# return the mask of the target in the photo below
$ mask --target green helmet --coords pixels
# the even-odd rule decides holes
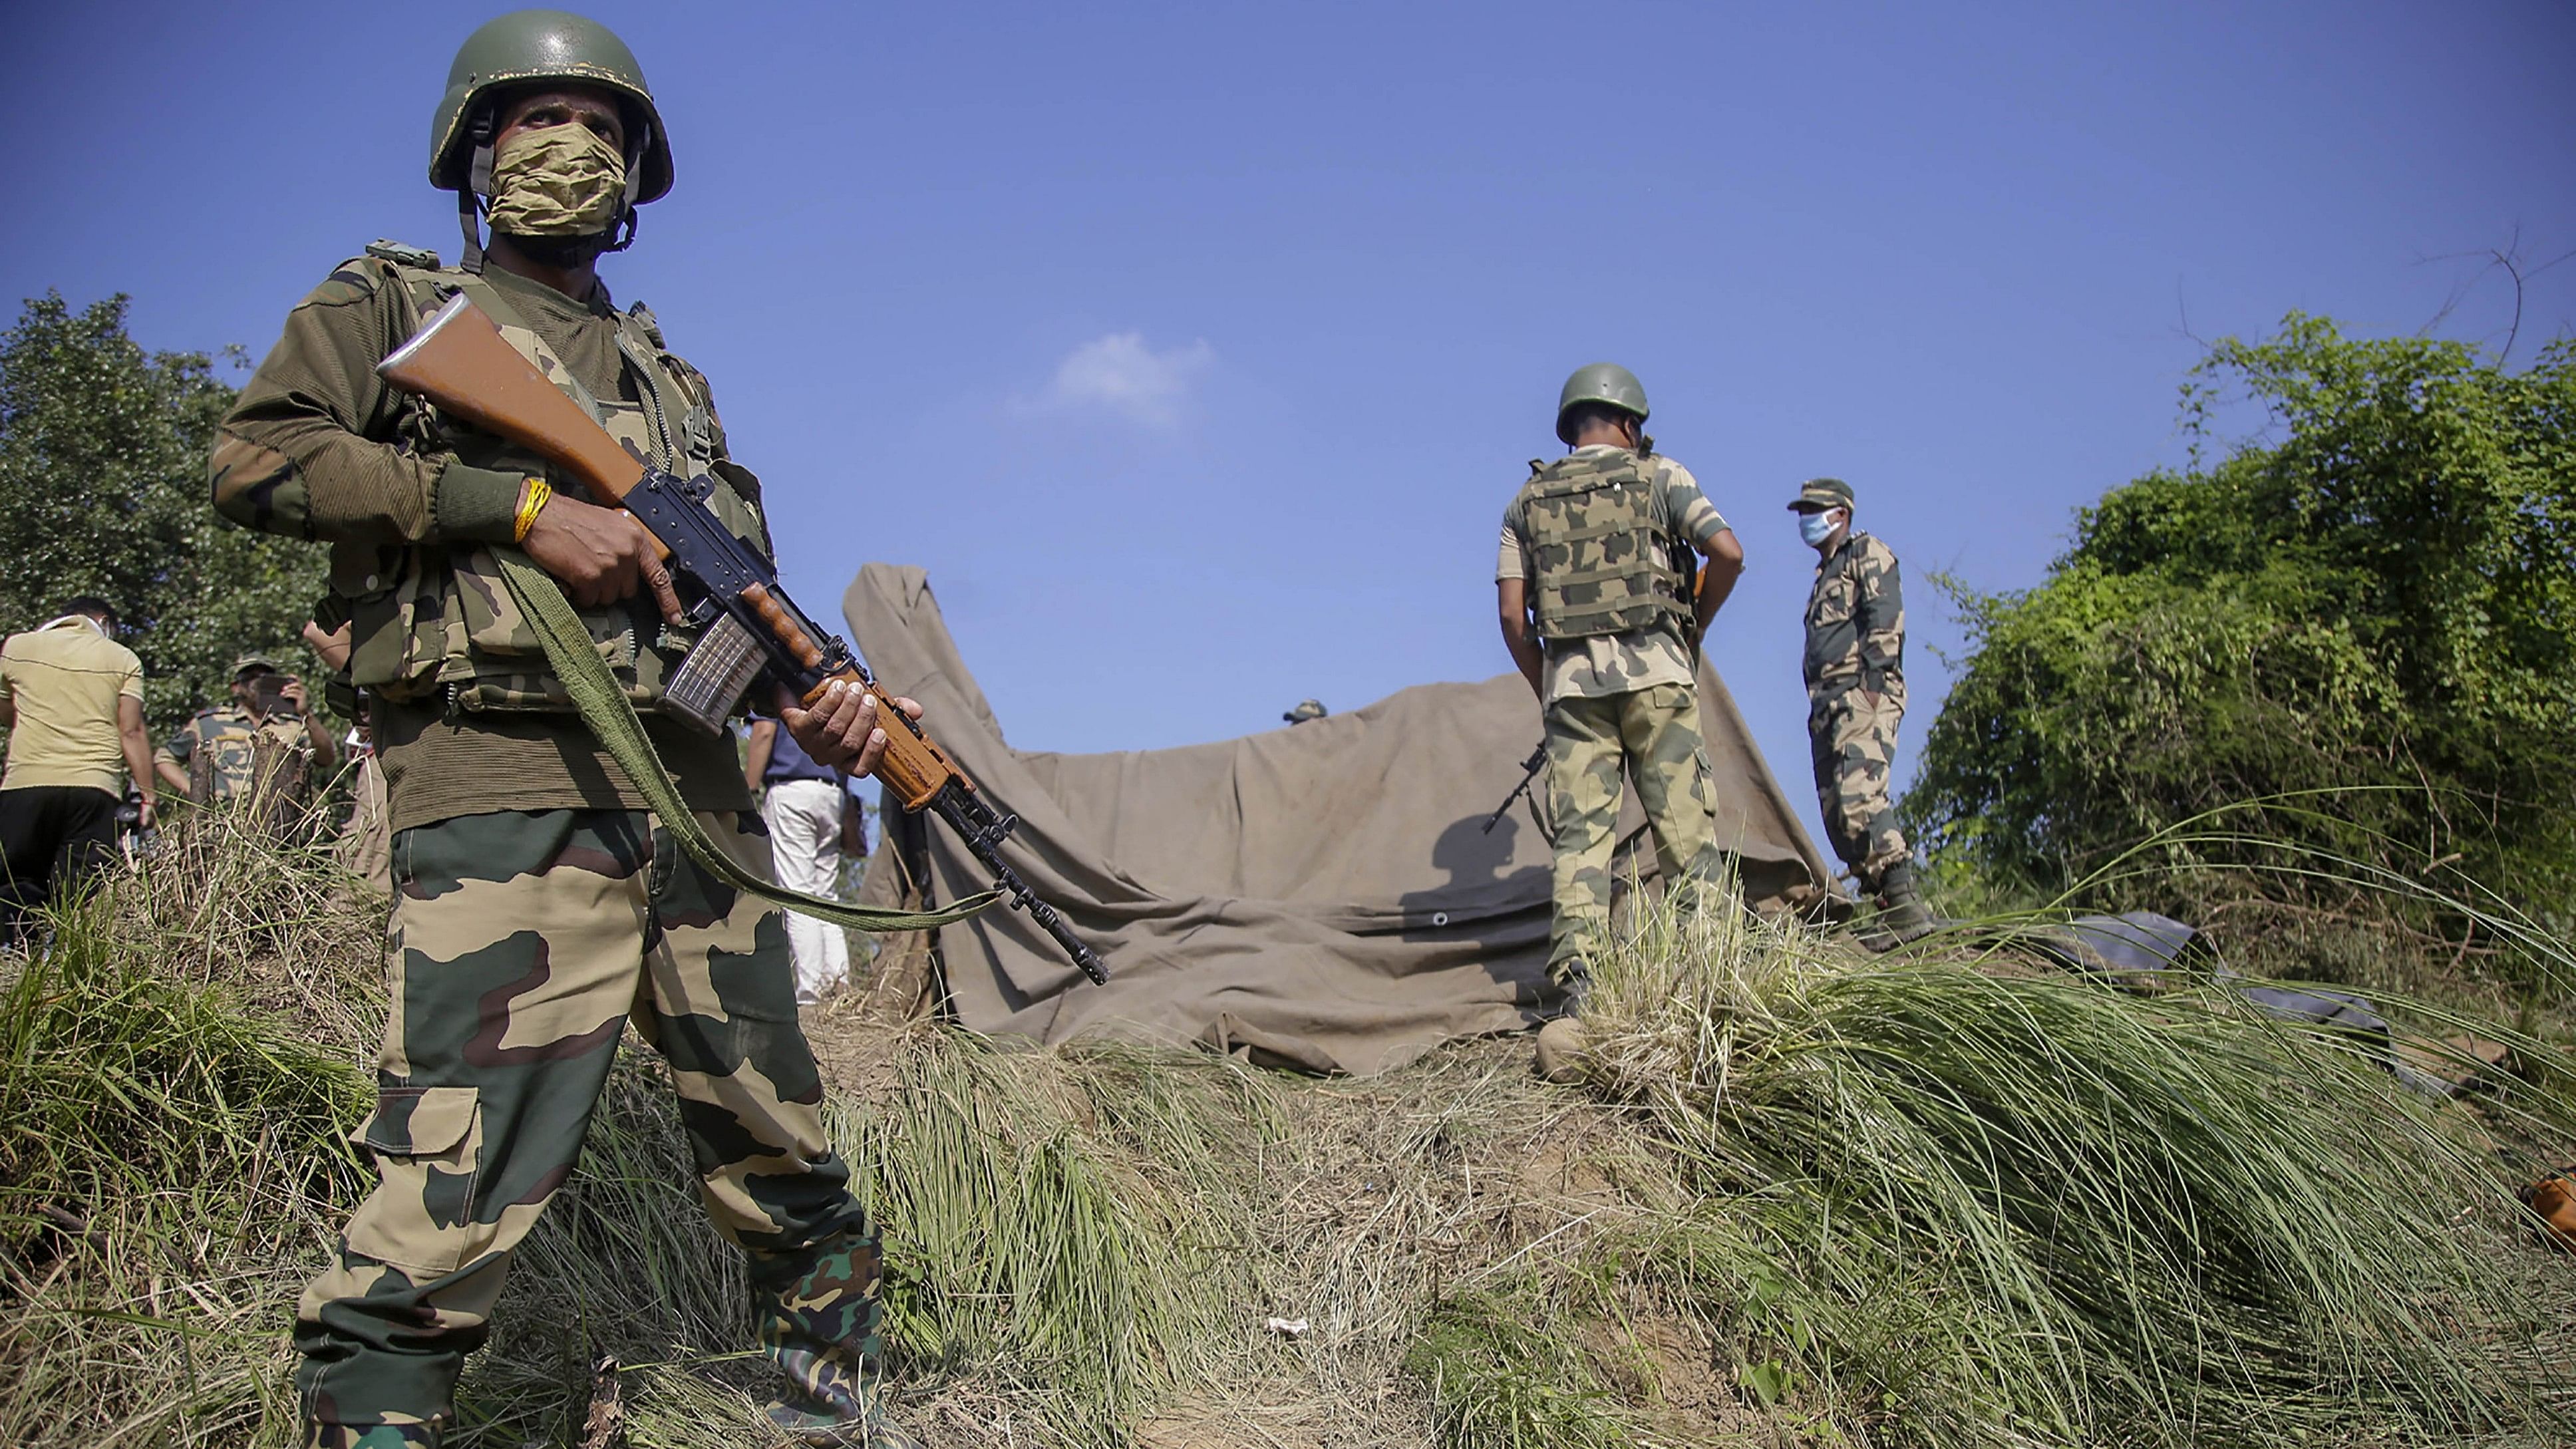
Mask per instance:
[[[669,191],[673,178],[672,160],[659,113],[639,64],[626,44],[599,22],[561,11],[534,9],[511,12],[485,23],[465,39],[452,62],[447,86],[434,118],[429,176],[432,186],[453,191],[482,190],[489,146],[492,91],[538,81],[567,81],[600,87],[618,95],[630,109],[629,155],[630,205],[653,201]]]
[[[1557,415],[1557,433],[1561,441],[1571,445],[1575,436],[1567,418],[1569,412],[1580,404],[1591,402],[1605,404],[1633,414],[1642,422],[1649,416],[1648,402],[1642,386],[1634,375],[1623,367],[1609,363],[1595,363],[1578,369],[1568,378],[1561,392]]]

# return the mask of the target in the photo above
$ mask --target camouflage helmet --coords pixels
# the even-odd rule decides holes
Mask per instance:
[[[1571,445],[1575,439],[1568,415],[1577,406],[1586,403],[1600,403],[1631,413],[1642,423],[1649,414],[1648,402],[1642,386],[1632,372],[1616,364],[1596,363],[1578,369],[1568,378],[1561,392],[1557,415],[1557,433],[1561,441]]]
[[[478,27],[459,47],[434,119],[428,179],[435,188],[454,191],[478,190],[474,152],[489,139],[474,135],[478,121],[489,125],[488,105],[495,90],[543,81],[564,81],[599,87],[617,95],[630,111],[629,138],[630,206],[652,201],[669,192],[673,178],[672,160],[661,119],[645,77],[630,48],[605,26],[585,17],[555,10],[529,9],[505,14]]]

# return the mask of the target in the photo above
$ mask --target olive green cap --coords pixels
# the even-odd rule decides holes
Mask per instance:
[[[1810,479],[1803,485],[1797,498],[1788,505],[1789,510],[1804,512],[1823,512],[1838,508],[1850,509],[1854,502],[1853,490],[1844,480],[1827,477]]]
[[[432,186],[453,191],[468,186],[472,142],[467,130],[473,114],[494,89],[550,80],[586,83],[615,93],[636,110],[648,128],[634,200],[640,204],[662,197],[672,186],[673,167],[664,127],[642,71],[630,49],[607,27],[585,17],[555,10],[529,9],[505,14],[478,27],[458,49],[434,121],[429,176]]]
[[[1562,389],[1557,414],[1557,432],[1561,441],[1572,445],[1573,434],[1566,415],[1579,404],[1590,402],[1602,403],[1632,413],[1642,422],[1650,414],[1647,398],[1637,378],[1625,368],[1612,363],[1595,363],[1578,369],[1570,375]]]
[[[266,670],[270,672],[282,672],[279,665],[273,660],[265,656],[254,654],[245,654],[234,661],[230,672],[232,677],[237,680],[243,675],[254,670]]]

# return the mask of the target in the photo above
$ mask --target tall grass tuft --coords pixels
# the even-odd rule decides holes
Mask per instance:
[[[2514,1203],[2494,1168],[2453,1119],[2419,1101],[2356,1053],[2261,1018],[2225,991],[2136,998],[2082,982],[1933,957],[1854,959],[1800,927],[1716,911],[1660,914],[1602,965],[1586,1014],[1597,1087],[1653,1124],[1708,1192],[1737,1198],[1734,1228],[1708,1245],[1703,1279],[1758,1284],[1784,1324],[1783,1364],[1814,1381],[1846,1427],[1935,1444],[2287,1442],[2369,1426],[2409,1438],[2523,1432],[2547,1420],[2545,1375],[2510,1267]]]
[[[286,1022],[242,1011],[231,988],[173,978],[165,941],[125,930],[118,913],[145,884],[131,878],[58,914],[51,950],[0,967],[0,1376],[15,1381],[0,1401],[0,1443],[152,1446],[248,1443],[258,1426],[292,1418],[283,1385],[283,1313],[339,1203],[349,1200],[362,1171],[342,1136],[371,1102],[371,1082],[339,1053],[310,1044]]]
[[[1221,1171],[1191,1174],[1257,1125],[1246,1113],[1260,1098],[1233,1067],[1200,1059],[1146,1059],[1133,1052],[1002,1051],[958,1034],[917,1035],[902,1055],[900,1089],[860,1110],[830,1110],[834,1137],[859,1167],[864,1197],[885,1226],[890,1265],[889,1340],[911,1368],[952,1376],[971,1366],[993,1394],[1072,1443],[1115,1442],[1142,1407],[1195,1368],[1239,1276],[1221,1255],[1241,1234],[1226,1225],[1226,1198]]]

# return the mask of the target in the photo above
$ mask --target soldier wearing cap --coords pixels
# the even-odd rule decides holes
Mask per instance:
[[[393,1012],[381,1050],[376,1109],[359,1135],[380,1178],[296,1308],[304,1444],[329,1449],[421,1449],[443,1443],[457,1422],[452,1393],[466,1355],[483,1342],[517,1249],[571,1173],[622,1035],[630,1025],[669,1061],[706,1211],[748,1254],[754,1343],[788,1380],[770,1421],[797,1442],[888,1449],[914,1444],[878,1406],[881,1243],[823,1129],[821,1075],[799,1024],[784,914],[697,863],[582,723],[495,562],[513,549],[560,582],[624,688],[699,828],[740,870],[770,877],[773,854],[727,735],[703,731],[663,703],[691,644],[671,578],[644,526],[522,448],[388,388],[374,366],[460,293],[492,318],[504,338],[634,455],[708,485],[704,504],[743,546],[772,555],[758,477],[734,461],[706,379],[671,350],[650,310],[612,305],[597,263],[635,240],[638,210],[672,188],[672,146],[635,55],[594,20],[532,9],[494,19],[464,39],[433,118],[427,179],[456,196],[463,262],[386,242],[340,264],[302,303],[222,424],[210,464],[215,507],[236,523],[331,544],[331,586],[349,604],[351,685],[367,691],[393,836]],[[781,725],[823,768],[872,772],[886,745],[872,698],[835,683],[810,708],[774,689]]]
[[[285,815],[299,805],[306,786],[329,769],[337,757],[337,746],[325,721],[309,711],[305,685],[266,655],[246,654],[233,661],[228,702],[199,711],[180,727],[154,756],[155,773],[173,791],[200,806],[248,802],[255,794]]]
[[[1808,480],[1789,508],[1799,514],[1800,537],[1820,555],[1805,616],[1804,677],[1810,701],[1811,758],[1821,813],[1833,848],[1865,891],[1877,895],[1882,933],[1896,942],[1915,940],[1935,929],[1914,882],[1910,848],[1897,822],[1889,792],[1889,777],[1906,700],[1902,658],[1905,626],[1898,559],[1882,540],[1852,528],[1854,496],[1849,484],[1833,477]]]
[[[1556,460],[1538,460],[1504,515],[1496,574],[1499,619],[1506,646],[1544,711],[1550,814],[1557,827],[1549,976],[1576,1005],[1609,922],[1615,830],[1627,779],[1633,778],[1653,831],[1662,878],[1677,891],[1710,878],[1717,864],[1714,788],[1700,727],[1696,686],[1697,645],[1742,571],[1742,548],[1687,468],[1656,453],[1641,429],[1649,409],[1641,384],[1627,369],[1606,363],[1579,368],[1561,390],[1555,431],[1570,452]]]

